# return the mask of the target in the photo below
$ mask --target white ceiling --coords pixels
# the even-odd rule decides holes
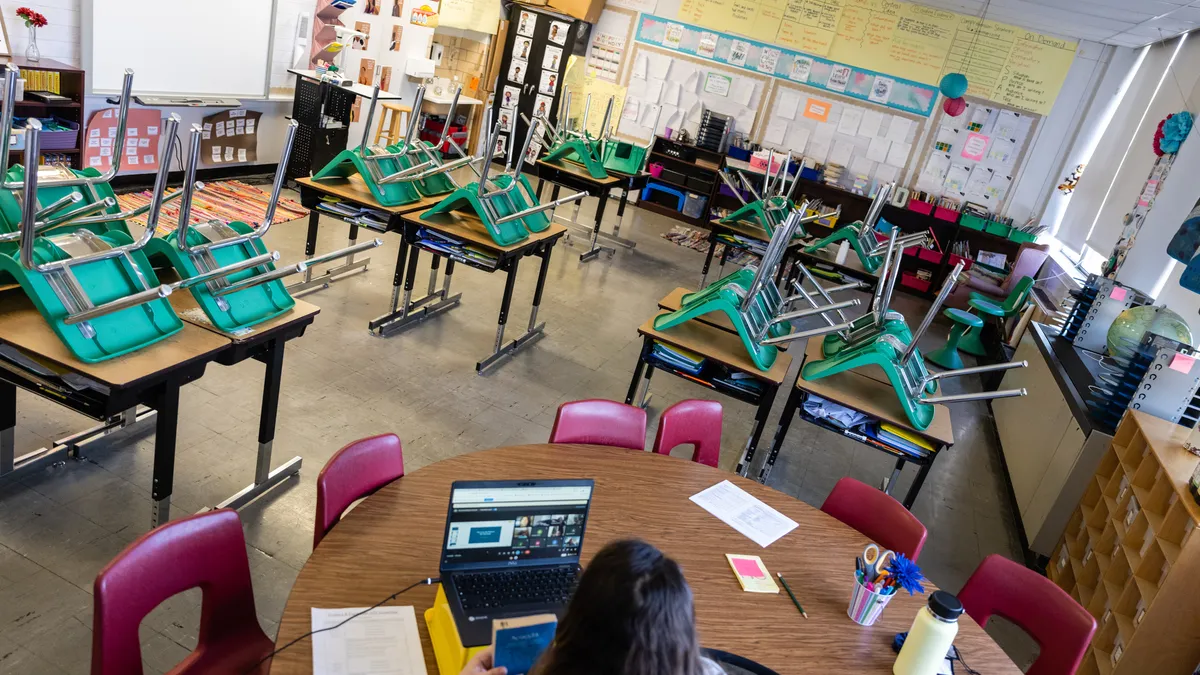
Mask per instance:
[[[1138,47],[1183,33],[1200,26],[1200,0],[991,0],[985,18],[1023,27],[1046,34],[1123,46]],[[921,4],[952,10],[961,14],[979,16],[986,0],[916,0]]]

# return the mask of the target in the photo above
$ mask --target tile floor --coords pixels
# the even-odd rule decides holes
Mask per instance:
[[[586,242],[555,248],[540,317],[547,322],[547,337],[486,377],[476,376],[473,365],[492,346],[503,278],[461,268],[453,284],[464,296],[460,308],[387,340],[369,335],[366,321],[382,313],[389,299],[396,240],[387,234],[368,271],[305,297],[323,309],[305,336],[288,344],[275,447],[275,463],[297,454],[305,458],[301,476],[242,511],[259,617],[273,636],[291,585],[310,552],[315,476],[332,453],[350,440],[391,430],[403,437],[408,471],[453,455],[506,444],[546,441],[558,403],[589,396],[623,400],[640,346],[635,328],[654,312],[656,300],[677,286],[697,285],[703,256],[660,238],[674,222],[630,207],[623,232],[639,246],[583,265],[577,259]],[[0,674],[87,674],[89,667],[92,581],[103,565],[149,527],[153,429],[133,428],[85,448],[82,459],[0,486]],[[1018,558],[1019,548],[987,404],[967,403],[954,407],[955,447],[937,462],[913,510],[930,531],[922,562],[929,577],[944,588],[957,590],[983,556],[995,552]],[[254,361],[230,367],[212,364],[202,379],[183,388],[172,514],[180,518],[243,488],[253,474],[263,367]],[[769,484],[817,506],[839,478],[848,474],[875,485],[891,471],[890,458],[829,432],[795,422]],[[198,590],[174,597],[142,622],[142,647],[147,674],[167,671],[195,645],[199,607]],[[18,400],[18,455],[91,425],[90,420],[21,391]],[[753,422],[750,407],[730,399],[727,404],[722,468],[733,466]],[[710,395],[676,377],[654,378],[650,435],[661,408],[683,398]],[[302,258],[305,220],[273,227],[268,240],[288,261]],[[520,271],[510,327],[524,326],[537,269],[528,263]],[[1030,645],[1012,629],[991,629],[1020,664],[1029,662]],[[344,245],[345,226],[326,218],[321,229],[320,251]],[[908,317],[919,316],[926,306],[898,293]],[[779,396],[763,441],[766,446],[784,402]],[[936,327],[925,340],[931,346],[944,339],[945,328]],[[578,221],[590,223],[595,200],[587,200]],[[897,487],[902,495],[916,472],[908,468]],[[978,388],[974,378],[961,378],[948,387]]]

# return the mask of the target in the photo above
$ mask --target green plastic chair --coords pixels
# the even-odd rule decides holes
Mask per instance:
[[[977,292],[970,293],[968,304],[980,315],[1000,318],[1001,324],[1010,318],[1023,312],[1027,306],[1034,281],[1032,277],[1026,276],[1018,280],[1007,298],[1001,303],[997,304],[994,298]],[[976,356],[987,356],[987,351],[981,339],[983,327],[968,329],[958,345],[958,350]]]

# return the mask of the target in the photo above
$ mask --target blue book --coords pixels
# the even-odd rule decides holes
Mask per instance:
[[[506,619],[494,619],[493,624],[494,667],[506,667],[508,675],[524,675],[531,670],[542,653],[551,643],[556,632],[557,620],[555,614],[543,614],[531,616]]]

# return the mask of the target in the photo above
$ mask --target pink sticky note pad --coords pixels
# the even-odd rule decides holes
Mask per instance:
[[[1195,361],[1195,357],[1190,356],[1180,353],[1176,353],[1168,366],[1172,369],[1185,374],[1189,374]]]
[[[734,569],[739,575],[754,578],[761,578],[766,576],[761,567],[756,560],[750,559],[734,558],[732,562]]]
[[[1115,287],[1111,290],[1109,298],[1118,301],[1122,301],[1126,299],[1127,293],[1127,289],[1120,287]]]

